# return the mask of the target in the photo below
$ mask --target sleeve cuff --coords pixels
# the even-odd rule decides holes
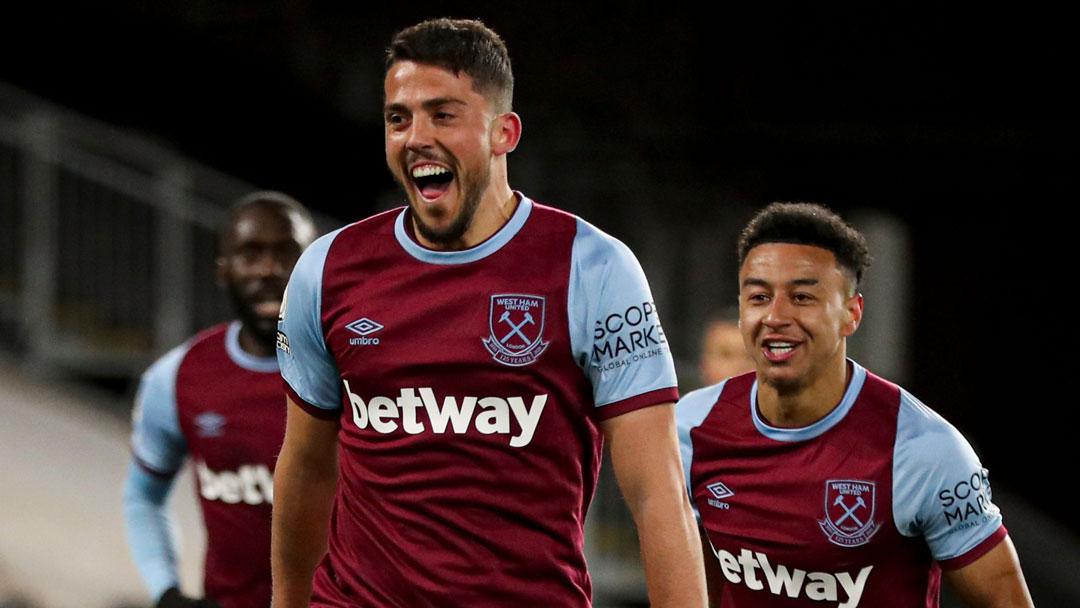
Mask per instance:
[[[679,395],[676,386],[651,391],[622,400],[613,402],[596,408],[596,414],[599,420],[605,420],[642,408],[660,404],[678,401]]]
[[[332,420],[337,419],[340,415],[340,408],[329,410],[310,403],[298,395],[289,384],[288,382],[282,379],[284,389],[288,397],[298,406],[307,413],[313,417],[325,420]]]
[[[132,448],[131,453],[133,462],[142,470],[156,478],[164,480],[168,480],[176,476],[177,470],[167,471],[160,469],[149,464],[139,457]]]
[[[939,561],[940,566],[945,570],[954,570],[965,567],[976,561],[995,547],[1008,536],[1007,530],[1003,524],[987,538],[965,553],[953,558]]]

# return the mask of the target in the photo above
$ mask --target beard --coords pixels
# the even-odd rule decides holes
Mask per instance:
[[[228,294],[234,310],[242,323],[263,346],[268,347],[272,353],[276,347],[277,323],[277,317],[270,318],[261,316],[254,310],[249,298],[242,293],[238,286],[230,283],[227,287]]]
[[[491,170],[489,164],[484,164],[479,171],[471,175],[459,169],[454,174],[454,179],[458,182],[462,199],[457,214],[447,227],[440,229],[426,224],[417,210],[418,205],[409,194],[409,185],[401,184],[406,191],[412,212],[412,216],[416,230],[427,241],[441,245],[451,245],[461,240],[464,234],[470,227],[480,203],[483,194],[490,182],[491,176]]]

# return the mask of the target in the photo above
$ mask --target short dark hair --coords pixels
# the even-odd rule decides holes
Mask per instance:
[[[217,238],[217,255],[224,255],[226,248],[226,242],[236,223],[244,213],[253,208],[264,208],[290,220],[298,222],[309,228],[313,238],[316,233],[315,223],[309,210],[293,197],[278,191],[267,190],[253,192],[243,196],[234,202],[229,209],[225,220],[219,228]]]
[[[864,235],[848,224],[838,215],[821,204],[801,202],[774,202],[756,214],[740,234],[737,247],[738,263],[741,268],[750,250],[759,245],[770,243],[785,243],[815,246],[830,251],[835,257],[838,265],[854,279],[856,289],[872,260]]]
[[[488,98],[494,108],[501,112],[511,111],[513,95],[513,77],[509,55],[504,42],[498,35],[479,20],[438,18],[424,21],[398,32],[393,38],[386,52],[386,70],[399,61],[409,61],[437,66],[458,74],[463,72],[472,78],[475,90]]]

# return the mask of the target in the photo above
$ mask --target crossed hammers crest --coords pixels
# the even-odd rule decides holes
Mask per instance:
[[[510,326],[511,330],[499,340],[499,344],[504,344],[512,337],[516,335],[526,343],[531,343],[532,339],[525,335],[520,329],[529,324],[535,324],[535,320],[531,313],[526,310],[523,320],[519,323],[515,324],[510,318],[510,310],[504,310],[498,321],[500,323],[505,323]]]

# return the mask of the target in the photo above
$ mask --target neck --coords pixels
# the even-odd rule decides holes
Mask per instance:
[[[267,358],[275,355],[275,344],[260,340],[256,333],[245,323],[241,323],[241,327],[238,336],[238,342],[241,349],[248,354],[257,357]]]
[[[484,195],[477,209],[472,222],[469,228],[462,237],[464,248],[471,248],[487,240],[506,224],[516,211],[519,200],[504,180],[499,187],[491,187]]]
[[[761,414],[769,424],[777,427],[790,428],[799,428],[811,425],[828,415],[842,400],[850,381],[851,371],[845,356],[841,356],[837,362],[830,362],[828,369],[809,386],[793,388],[789,390],[759,381],[757,399]]]
[[[451,251],[469,249],[487,240],[507,223],[517,209],[518,201],[508,183],[505,161],[495,163],[492,169],[489,184],[481,197],[469,226],[459,239],[449,242],[432,242],[422,236],[413,223],[412,230],[418,243],[429,249],[440,251]]]

